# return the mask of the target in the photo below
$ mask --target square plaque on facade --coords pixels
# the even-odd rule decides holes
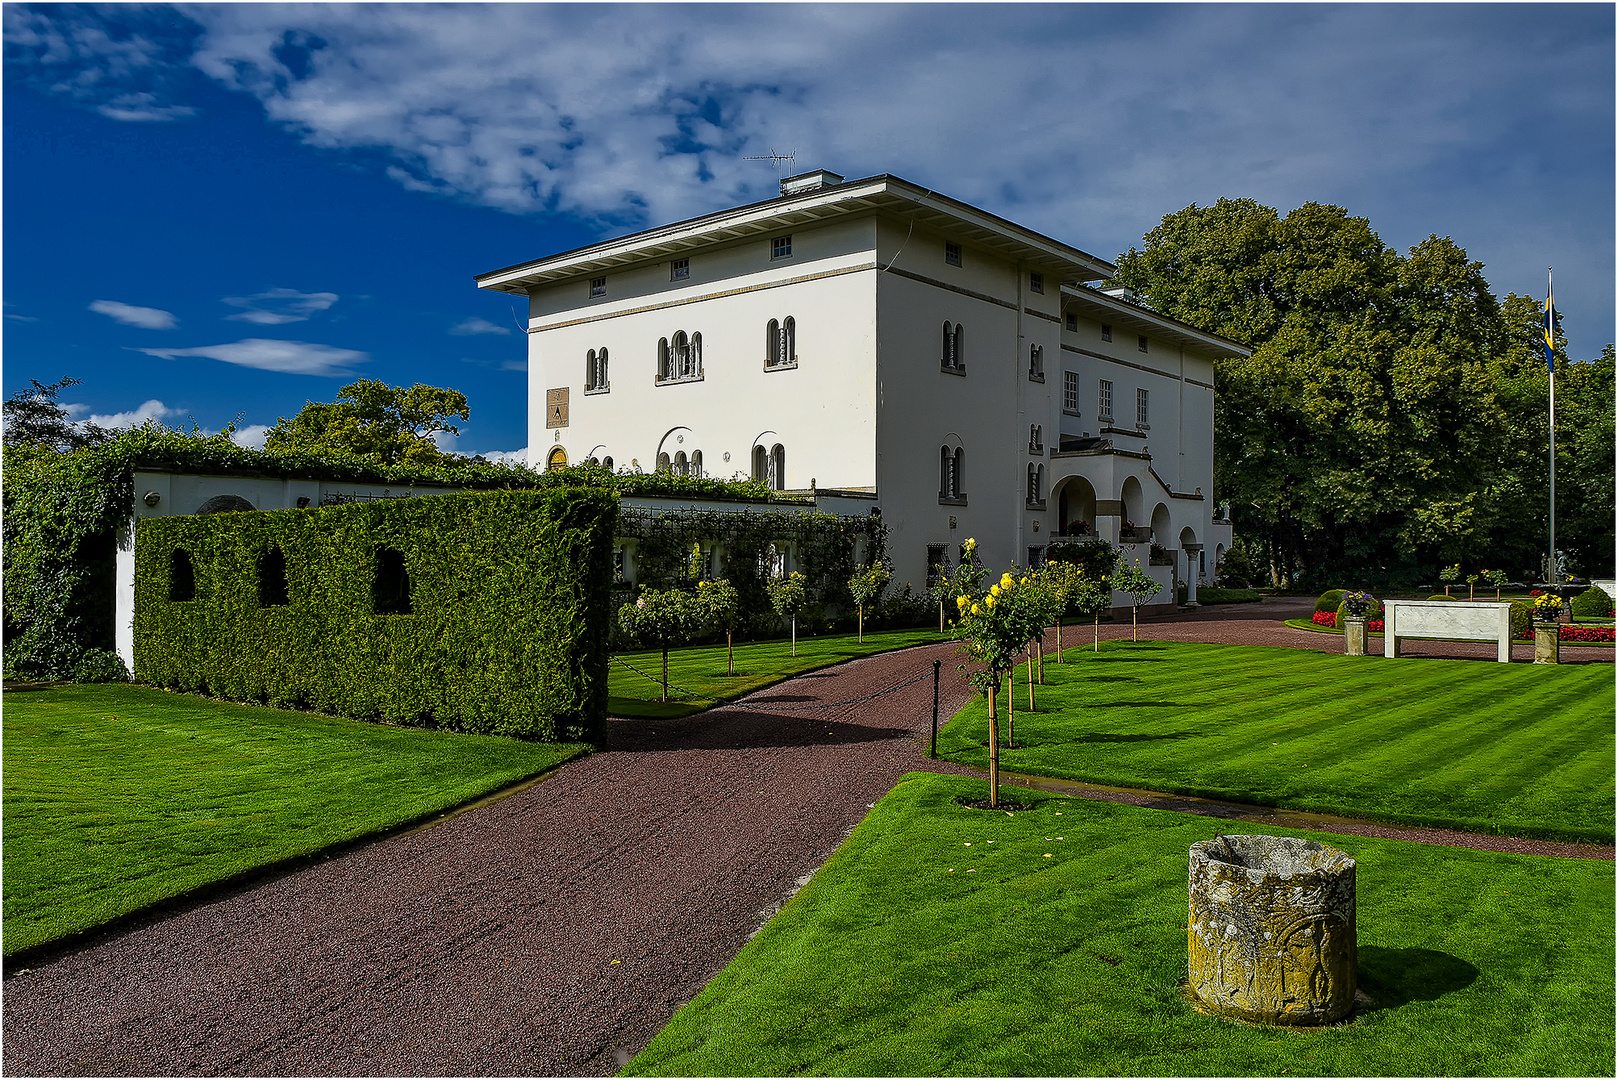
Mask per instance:
[[[569,388],[548,389],[546,400],[546,425],[547,429],[558,428],[568,427]]]

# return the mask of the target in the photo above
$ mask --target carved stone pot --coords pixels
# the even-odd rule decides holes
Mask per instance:
[[[1345,655],[1352,656],[1363,656],[1367,654],[1369,617],[1344,616]]]
[[[1553,622],[1536,622],[1533,627],[1534,637],[1534,664],[1559,664],[1560,624]]]
[[[1357,970],[1355,861],[1337,848],[1284,836],[1244,835],[1199,842],[1190,846],[1188,939],[1190,990],[1202,1004],[1215,1013],[1247,1021],[1275,1025],[1319,1025],[1340,1020],[1354,1008]]]

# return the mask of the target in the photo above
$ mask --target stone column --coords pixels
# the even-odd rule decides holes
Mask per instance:
[[[1187,606],[1198,605],[1197,593],[1198,575],[1197,568],[1198,558],[1204,546],[1200,544],[1182,544],[1182,549],[1186,556],[1187,574]]]
[[[1559,636],[1560,624],[1553,622],[1535,622],[1533,626],[1534,640],[1534,664],[1559,664]]]
[[[1352,656],[1363,656],[1367,654],[1368,634],[1368,617],[1344,616],[1345,655]]]
[[[1315,842],[1288,837],[1243,835],[1198,842],[1190,846],[1188,935],[1190,990],[1213,1013],[1253,1022],[1276,1025],[1315,1025],[1335,1022],[1348,1014],[1354,1006],[1357,971],[1355,861],[1341,851]]]

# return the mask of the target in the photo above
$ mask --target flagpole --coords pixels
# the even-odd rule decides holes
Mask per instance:
[[[1549,430],[1550,434],[1549,457],[1549,521],[1550,559],[1548,567],[1554,575],[1557,566],[1556,556],[1555,479],[1555,435],[1556,431],[1555,410],[1555,374],[1553,358],[1555,323],[1554,304],[1551,278],[1552,268],[1548,268],[1547,277],[1546,344],[1546,355],[1549,372]],[[1548,581],[1551,585],[1560,583]]]

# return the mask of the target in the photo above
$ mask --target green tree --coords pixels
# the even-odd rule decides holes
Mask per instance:
[[[858,620],[858,640],[863,643],[863,614],[865,607],[876,603],[891,577],[891,569],[879,562],[873,562],[850,577],[848,584],[849,591],[857,606]]]
[[[1431,236],[1402,255],[1385,246],[1366,222],[1338,207],[1309,203],[1284,216],[1251,200],[1223,200],[1173,213],[1119,260],[1119,279],[1157,310],[1247,344],[1253,353],[1216,364],[1216,490],[1232,503],[1238,534],[1258,540],[1276,586],[1349,576],[1420,578],[1441,562],[1477,561],[1502,538],[1520,536],[1527,484],[1511,477],[1532,437],[1533,375],[1528,357],[1531,305],[1496,302],[1479,265],[1450,239]]]
[[[1141,605],[1161,590],[1162,586],[1140,567],[1138,559],[1131,563],[1120,557],[1117,568],[1112,576],[1111,585],[1113,590],[1129,594],[1132,600],[1132,640],[1138,640],[1138,610]]]
[[[625,638],[632,643],[660,648],[662,660],[662,701],[667,702],[669,698],[668,655],[671,644],[684,644],[705,633],[711,624],[713,610],[710,605],[692,594],[676,589],[664,591],[647,590],[633,603],[626,603],[620,607],[618,614],[619,627]]]
[[[727,675],[734,675],[733,652],[733,632],[742,612],[741,598],[736,590],[726,578],[713,581],[699,581],[697,588],[697,599],[707,607],[709,620],[713,625],[725,628],[727,642]]]
[[[782,618],[790,622],[792,655],[796,657],[796,638],[795,627],[796,617],[808,603],[807,579],[804,574],[794,571],[785,577],[771,581],[767,587],[772,608]]]
[[[455,456],[441,452],[431,438],[439,431],[458,436],[460,430],[449,421],[469,418],[469,408],[465,396],[458,391],[419,384],[398,388],[377,380],[360,380],[342,387],[336,401],[329,403],[310,402],[292,419],[281,418],[265,437],[267,451],[301,451],[353,458],[382,465],[429,466],[456,460]]]
[[[62,390],[82,382],[76,378],[66,377],[49,385],[30,379],[31,386],[13,394],[3,405],[4,445],[9,446],[33,446],[63,452],[104,443],[116,433],[87,421],[74,423],[57,399]]]

